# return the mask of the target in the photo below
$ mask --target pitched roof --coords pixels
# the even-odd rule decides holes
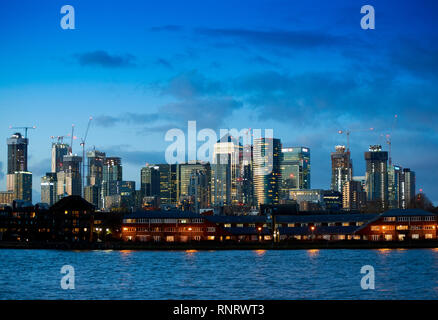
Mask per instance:
[[[393,209],[382,213],[381,217],[396,216],[436,216],[437,214],[427,211],[420,209]]]
[[[276,216],[275,219],[276,223],[312,223],[345,222],[367,222],[372,220],[380,216],[377,214],[325,214],[323,215],[288,215]]]
[[[50,207],[50,210],[54,211],[73,210],[85,210],[90,211],[94,209],[94,206],[90,203],[88,202],[80,196],[74,195],[70,196],[68,196],[63,198]]]

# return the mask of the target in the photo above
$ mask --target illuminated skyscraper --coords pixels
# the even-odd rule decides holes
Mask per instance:
[[[160,205],[177,205],[177,187],[178,183],[177,174],[177,164],[159,164],[160,184]]]
[[[400,185],[402,168],[399,166],[394,165],[390,165],[388,168],[388,205],[389,209],[394,209],[401,208],[401,204],[400,197],[401,194],[400,189]]]
[[[303,190],[311,188],[310,181],[310,149],[306,147],[291,147],[282,149],[281,172],[282,179],[281,182],[281,199],[288,199],[290,190]]]
[[[401,207],[402,209],[406,209],[410,208],[412,199],[416,198],[415,197],[416,187],[415,172],[412,171],[408,168],[404,168],[400,176],[400,193]]]
[[[270,138],[260,138],[258,139],[254,139],[253,158],[254,167],[253,176],[255,195],[258,205],[265,204],[278,204],[279,202],[281,177],[281,168],[282,148],[280,139]]]
[[[118,194],[117,193],[117,183],[122,181],[122,169],[121,158],[117,157],[108,157],[104,159],[103,165],[102,186],[101,192],[102,194],[101,198],[103,202],[101,207],[107,208],[105,203],[106,197]]]
[[[365,152],[366,168],[366,187],[367,201],[374,202],[378,203],[381,209],[386,209],[388,206],[388,177],[387,170],[388,152],[382,151],[380,145],[374,145],[369,147],[369,151]]]
[[[214,206],[234,205],[237,204],[242,203],[242,171],[243,149],[238,140],[227,134],[217,141],[214,147],[211,170],[211,192],[212,202]]]
[[[335,146],[336,152],[331,152],[332,170],[331,185],[331,189],[335,191],[342,192],[343,188],[343,184],[348,181],[352,180],[353,171],[352,166],[352,162],[350,156],[350,151],[346,150],[345,146]]]
[[[160,177],[159,166],[153,165],[147,165],[141,169],[141,191],[142,197],[148,197],[159,196],[160,192]]]
[[[87,185],[92,186],[98,186],[100,189],[103,179],[103,169],[105,161],[106,155],[104,152],[100,152],[96,150],[87,152],[88,168],[87,181]]]
[[[63,157],[63,169],[57,173],[57,194],[59,199],[67,195],[75,195],[82,196],[82,183],[81,176],[82,178],[81,169],[82,157],[75,155],[67,155]]]
[[[364,190],[360,181],[355,181],[352,180],[343,182],[343,209],[348,210],[359,210],[365,207],[366,203],[366,194]]]
[[[210,178],[210,164],[194,161],[189,163],[179,164],[177,173],[178,174],[177,181],[178,179],[177,193],[177,197],[178,203],[189,196],[191,178],[192,176],[192,172],[196,171],[200,172],[204,172],[206,176]],[[209,194],[209,190],[206,190],[206,193]]]

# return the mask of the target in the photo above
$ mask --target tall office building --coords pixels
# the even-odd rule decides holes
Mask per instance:
[[[57,173],[58,189],[58,196],[63,197],[66,195],[75,195],[82,196],[82,174],[81,169],[82,157],[75,155],[67,155],[63,157],[63,170]]]
[[[52,173],[56,173],[62,171],[63,171],[63,162],[64,156],[68,155],[69,145],[67,144],[61,143],[57,142],[59,143],[52,143],[51,156],[51,171]]]
[[[254,194],[253,173],[253,145],[245,145],[243,148],[242,172],[241,180],[242,190],[242,200],[244,205],[248,206],[252,206],[256,205],[256,202]]]
[[[335,149],[336,151],[331,153],[332,169],[331,185],[331,189],[335,191],[342,192],[344,183],[348,181],[352,180],[353,172],[352,162],[350,156],[350,151],[346,150],[345,146],[336,146]]]
[[[177,205],[177,192],[178,186],[177,188],[178,183],[177,176],[177,164],[159,164],[160,184],[160,205]]]
[[[88,169],[87,180],[87,184],[85,185],[92,186],[98,186],[100,189],[103,179],[103,169],[105,161],[106,153],[95,150],[91,151],[87,152]]]
[[[31,203],[32,201],[32,173],[30,172],[20,171],[16,171],[14,174],[14,200],[21,200],[26,201]]]
[[[211,189],[212,202],[214,206],[234,205],[237,204],[242,203],[242,172],[243,148],[238,140],[227,134],[215,143],[213,153],[211,171]]]
[[[394,209],[401,208],[401,204],[400,197],[401,194],[400,189],[400,185],[402,168],[399,166],[390,164],[388,168],[388,208],[390,209]]]
[[[7,191],[14,191],[15,176],[15,172],[27,172],[28,168],[28,160],[27,156],[28,152],[28,139],[23,137],[20,133],[14,133],[11,137],[7,139],[8,154],[7,177]]]
[[[254,168],[253,173],[253,177],[256,201],[258,205],[265,204],[278,204],[280,199],[281,168],[282,148],[280,139],[270,138],[260,138],[254,140],[253,157]]]
[[[369,147],[369,151],[365,152],[366,168],[366,187],[367,201],[372,202],[378,203],[381,209],[386,209],[388,206],[388,177],[387,170],[388,152],[382,150],[381,145],[373,145]]]
[[[195,171],[200,171],[205,172],[206,176],[210,177],[210,164],[197,161],[190,161],[189,163],[179,164],[177,172],[178,177],[177,178],[178,182],[177,189],[177,198],[178,204],[185,198],[189,197],[189,188],[191,180],[192,172]],[[206,190],[208,195],[210,190]]]
[[[406,209],[410,208],[412,199],[414,199],[416,190],[415,172],[411,171],[409,168],[404,168],[400,176],[400,193],[401,207],[402,209]]]
[[[41,178],[41,201],[42,203],[46,203],[50,206],[57,202],[57,177],[56,173],[52,172],[48,172],[50,173],[46,173],[46,175]]]
[[[101,188],[97,185],[89,185],[84,187],[84,197],[86,201],[94,205],[95,207],[100,209],[100,205],[99,207],[100,202]]]
[[[104,159],[103,165],[102,186],[101,192],[102,194],[101,198],[103,202],[102,207],[106,208],[105,200],[108,196],[117,195],[117,183],[122,181],[122,169],[121,158],[117,157],[108,157]]]
[[[303,190],[311,188],[310,179],[311,166],[310,163],[310,149],[306,147],[291,147],[282,149],[281,170],[281,174],[282,178],[281,183],[281,199],[288,199],[290,190]]]
[[[160,175],[159,166],[155,165],[147,165],[141,169],[141,184],[140,189],[142,197],[150,197],[159,196],[160,192]]]
[[[355,181],[352,180],[343,182],[343,190],[342,194],[343,204],[343,209],[348,210],[359,210],[365,207],[366,203],[366,194],[360,181]]]
[[[196,169],[191,171],[189,180],[190,179],[188,187],[188,196],[192,205],[191,210],[199,214],[201,208],[206,208],[210,207],[210,179],[211,181],[210,172],[205,168],[200,169]]]

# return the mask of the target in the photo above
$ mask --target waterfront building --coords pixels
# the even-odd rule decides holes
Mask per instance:
[[[278,204],[280,199],[281,170],[282,148],[280,139],[270,138],[260,138],[254,140],[253,157],[253,180],[256,200],[258,205],[263,204]]]
[[[388,177],[387,170],[388,152],[382,150],[381,145],[371,145],[368,152],[365,152],[366,168],[366,187],[367,201],[377,203],[379,207],[383,210],[388,207]]]
[[[357,233],[362,236],[362,240],[381,241],[395,241],[418,240],[430,240],[437,239],[437,214],[418,209],[409,209],[405,210],[399,209],[393,209],[383,213],[366,225]]]
[[[311,188],[310,179],[311,170],[310,157],[310,149],[306,147],[290,147],[282,149],[281,168],[281,198],[286,200],[291,190],[302,190]]]
[[[338,211],[342,209],[343,205],[343,197],[341,192],[330,190],[324,190],[322,196],[324,198],[322,198],[324,205],[325,210],[332,211]]]
[[[336,151],[331,153],[332,168],[331,185],[331,189],[335,191],[342,192],[344,183],[352,180],[353,170],[352,161],[350,157],[350,151],[346,150],[345,146],[336,146],[335,149]]]

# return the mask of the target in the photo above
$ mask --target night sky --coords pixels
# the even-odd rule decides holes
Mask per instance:
[[[351,128],[351,148],[355,175],[365,175],[364,153],[370,144],[381,144],[387,149],[384,136],[390,132],[395,114],[398,119],[392,131],[393,162],[416,172],[417,184],[434,203],[438,205],[438,115],[438,1],[274,1],[188,1],[16,1],[0,2],[0,143],[0,189],[6,189],[7,138],[14,132],[8,126],[36,125],[37,129],[30,132],[29,169],[34,175],[34,202],[39,201],[40,177],[50,170],[51,136],[67,135],[75,123],[77,136],[82,138],[90,115],[94,118],[88,135],[88,149],[92,146],[110,156],[121,156],[124,167],[124,180],[139,180],[141,167],[146,163],[164,162],[164,151],[169,144],[163,138],[169,128],[180,128],[185,131],[189,120],[196,120],[198,129],[207,128],[272,128],[285,147],[302,145],[311,148],[312,188],[330,188],[330,154],[336,144],[346,144],[346,138],[337,131]],[[361,5],[372,4],[376,12],[376,30],[360,29]],[[65,3],[75,7],[75,30],[62,30],[60,9]],[[74,153],[81,153],[79,140],[75,140]]]

